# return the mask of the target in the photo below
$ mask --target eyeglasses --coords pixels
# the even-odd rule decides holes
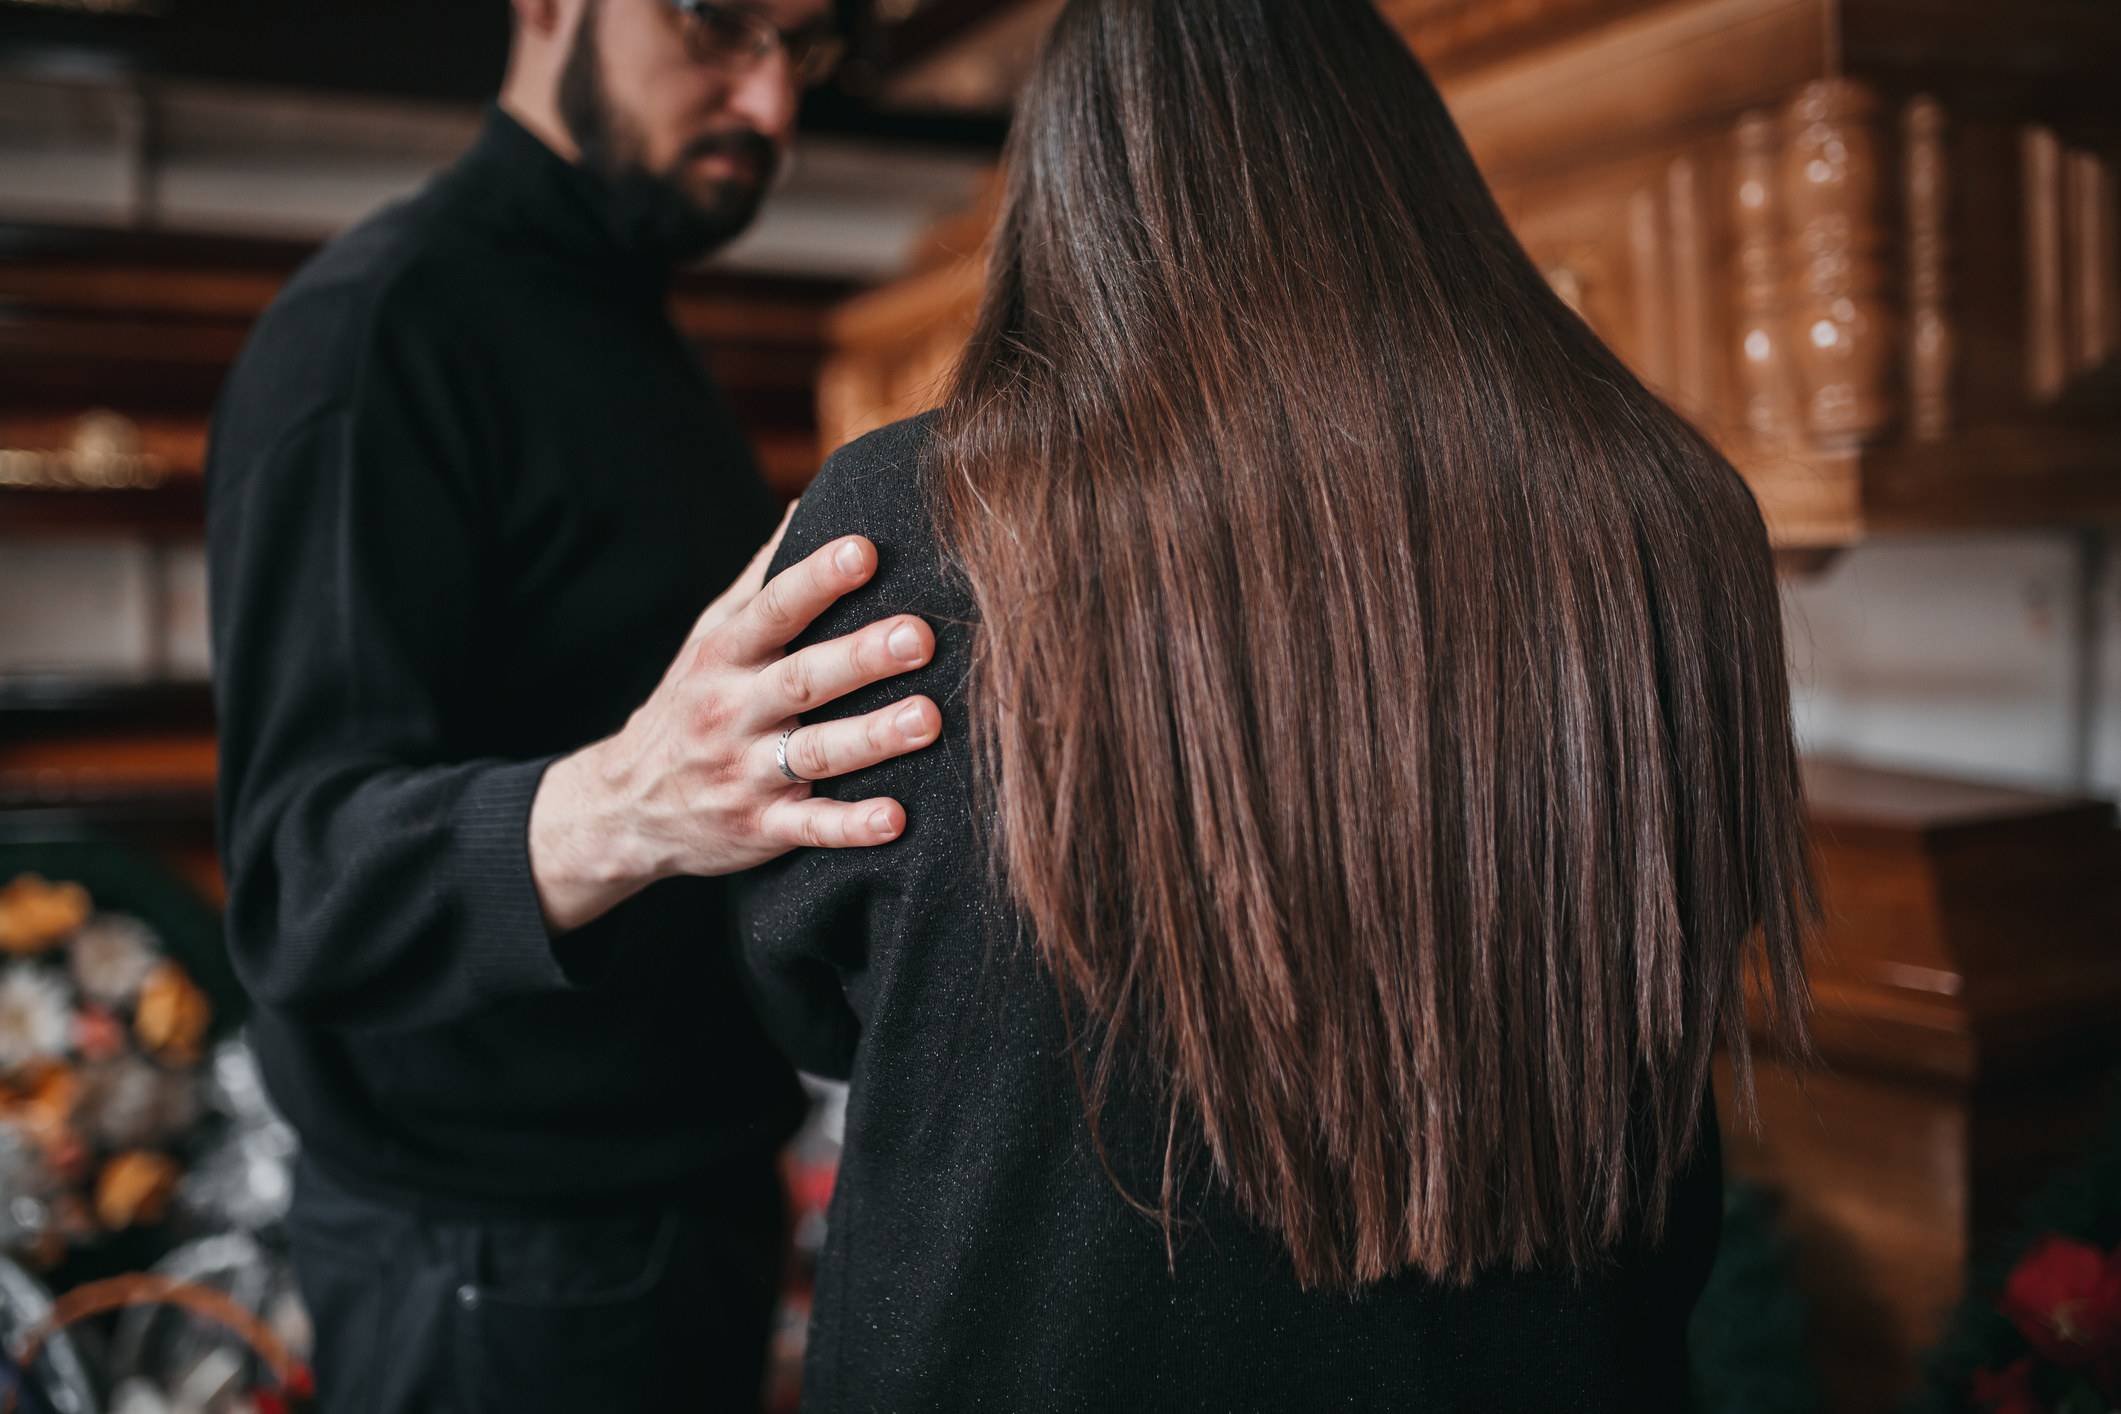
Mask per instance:
[[[777,48],[785,55],[793,84],[798,88],[814,87],[829,76],[846,50],[846,40],[822,24],[791,33],[782,31],[756,11],[720,0],[666,0],[680,14],[686,50],[695,61],[734,74],[746,73],[768,60]]]

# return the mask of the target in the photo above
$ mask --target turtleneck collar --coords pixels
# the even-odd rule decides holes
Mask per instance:
[[[633,297],[660,305],[666,296],[677,261],[640,229],[630,228],[620,200],[599,177],[560,156],[497,104],[489,109],[479,137],[456,165],[456,174],[483,196],[492,212],[515,233],[586,276],[606,280]]]

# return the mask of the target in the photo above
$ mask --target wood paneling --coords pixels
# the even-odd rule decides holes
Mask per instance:
[[[821,445],[828,451],[879,427],[935,406],[942,395],[950,370],[970,332],[984,283],[984,258],[974,253],[957,257],[900,283],[862,296],[844,305],[832,321],[831,332],[836,353],[821,370],[817,391]]]

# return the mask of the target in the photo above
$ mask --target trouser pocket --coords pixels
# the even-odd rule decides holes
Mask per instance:
[[[546,1410],[620,1414],[652,1409],[689,1409],[683,1360],[673,1346],[686,1312],[698,1306],[690,1227],[681,1211],[672,1209],[644,1229],[626,1232],[607,1224],[489,1229],[478,1270],[487,1279],[467,1283],[457,1292],[464,1404],[472,1414],[541,1414]]]
[[[778,1271],[781,1199],[770,1163],[761,1160],[681,1205],[590,1220],[433,1220],[341,1190],[304,1166],[290,1223],[304,1292],[318,1316],[318,1371],[326,1414],[754,1414]]]

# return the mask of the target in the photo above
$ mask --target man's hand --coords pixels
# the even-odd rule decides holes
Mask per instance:
[[[932,630],[916,616],[889,617],[851,635],[786,656],[786,646],[835,600],[868,581],[878,565],[875,547],[860,536],[834,541],[765,585],[763,576],[781,537],[778,531],[739,580],[707,609],[659,686],[617,735],[554,763],[543,779],[530,816],[530,863],[547,923],[557,934],[582,926],[649,884],[668,876],[733,874],[799,846],[856,847],[888,843],[906,828],[903,808],[888,798],[849,804],[812,798],[809,781],[852,772],[931,744],[941,732],[940,711],[920,695],[856,718],[802,727],[787,741],[787,764],[803,781],[789,782],[776,761],[776,741],[799,717],[862,686],[925,665],[935,651]]]

